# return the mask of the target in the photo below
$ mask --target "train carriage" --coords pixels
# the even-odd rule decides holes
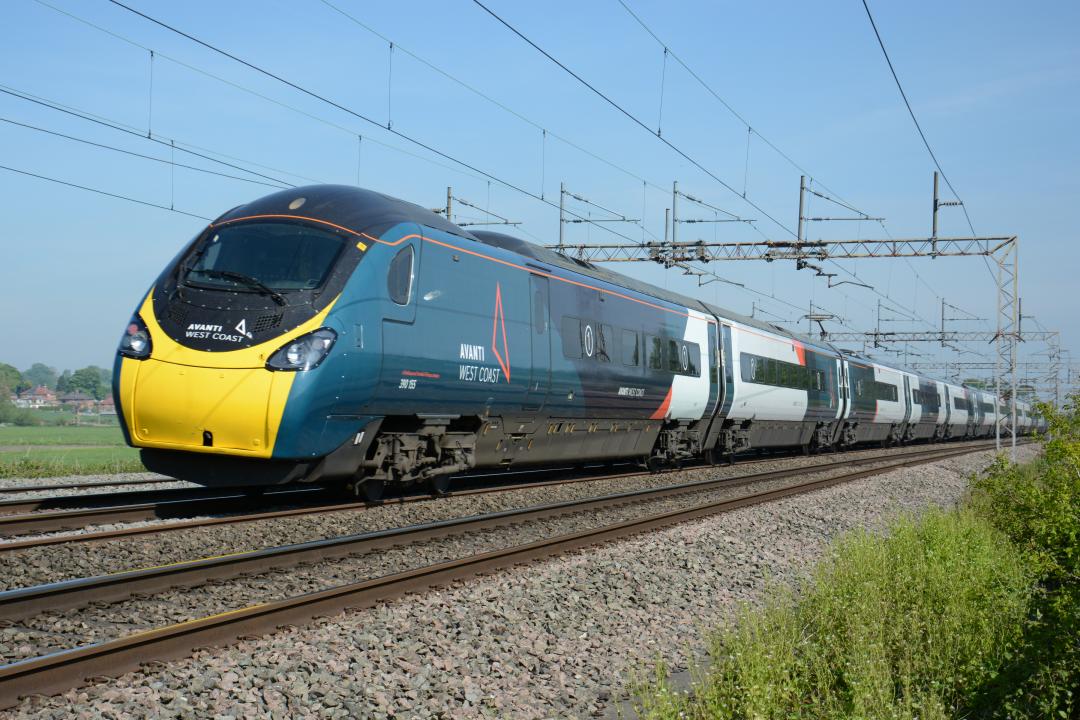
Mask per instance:
[[[731,322],[732,347],[731,358],[735,366],[732,403],[725,415],[724,425],[732,431],[731,450],[747,447],[801,446],[809,448],[829,445],[842,412],[839,389],[839,356],[835,351],[771,331],[761,324],[751,325],[745,320]]]

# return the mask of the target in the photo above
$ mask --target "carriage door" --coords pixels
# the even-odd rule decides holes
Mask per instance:
[[[523,405],[523,410],[539,410],[546,400],[550,385],[551,360],[550,355],[551,337],[549,295],[549,280],[545,277],[530,273],[531,323],[531,348],[530,379]]]
[[[909,423],[913,418],[913,400],[909,375],[903,375],[903,384],[905,400],[904,404],[905,410],[905,415],[904,419],[905,423]]]
[[[843,357],[839,357],[837,364],[837,392],[839,404],[839,412],[838,417],[843,420],[849,419],[850,415],[851,403],[850,390],[848,379],[849,371],[847,362]]]

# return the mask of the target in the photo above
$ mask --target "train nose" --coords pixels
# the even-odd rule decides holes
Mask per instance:
[[[151,359],[138,364],[132,392],[132,429],[134,437],[142,446],[203,451],[228,451],[260,456],[270,456],[281,414],[272,409],[282,406],[288,393],[288,376],[261,368],[207,368],[179,365]]]

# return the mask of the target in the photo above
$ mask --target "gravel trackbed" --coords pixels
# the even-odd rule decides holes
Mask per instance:
[[[0,717],[27,718],[200,717],[413,717],[424,718],[499,717],[528,718],[596,717],[608,714],[630,675],[662,657],[674,672],[685,668],[701,653],[702,632],[726,618],[740,600],[754,600],[769,581],[790,581],[805,572],[836,534],[855,527],[876,528],[899,512],[916,512],[932,505],[952,506],[963,496],[969,476],[988,463],[993,453],[983,452],[886,474],[765,505],[755,506],[390,602],[369,610],[352,611],[232,646],[199,651],[190,658],[151,667],[56,696],[27,698]],[[1035,455],[1037,447],[1018,448],[1020,461]]]

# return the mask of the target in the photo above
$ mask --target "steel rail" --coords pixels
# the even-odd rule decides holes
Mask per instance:
[[[967,448],[937,448],[898,456],[849,459],[812,467],[784,468],[728,478],[709,479],[482,514],[241,552],[158,566],[14,589],[0,592],[0,621],[17,621],[43,612],[73,609],[93,603],[117,602],[136,595],[201,584],[209,580],[232,578],[355,554],[367,553],[388,547],[471,533],[477,531],[597,509],[605,509],[630,503],[641,503],[723,488],[737,488],[812,472],[826,472],[840,466],[886,463],[886,467],[914,460],[931,460],[972,451]]]
[[[483,574],[723,512],[785,498],[901,468],[974,452],[985,448],[944,449],[916,457],[906,457],[882,467],[877,467],[631,520],[448,561],[271,602],[262,603],[222,613],[0,666],[0,708],[13,706],[24,695],[56,693],[81,684],[88,678],[117,675],[137,668],[143,663],[185,656],[195,648],[233,643],[237,638],[273,632],[284,625],[298,623],[351,608],[360,610],[390,599]]]
[[[254,497],[234,490],[227,493],[214,493],[203,488],[202,492],[184,489],[188,495],[179,499],[64,510],[29,512],[14,514],[0,514],[0,538],[13,537],[21,535],[83,528],[89,525],[159,519],[172,515],[181,517],[195,513],[205,514],[243,511],[254,503],[266,505],[268,501],[280,499],[284,501],[314,494],[325,496],[329,492],[324,488],[316,486],[305,488],[290,487],[286,489],[269,491]]]
[[[232,515],[221,517],[200,518],[153,525],[122,528],[69,535],[60,535],[5,542],[0,542],[0,553],[52,545],[98,541],[141,535],[148,535],[180,530],[290,517],[302,515],[361,510],[373,505],[366,502],[348,502]],[[624,473],[601,475],[590,475],[585,477],[451,491],[445,494],[448,498],[549,486],[634,477],[651,474],[647,471],[633,471]],[[399,504],[427,501],[431,499],[428,495],[394,497],[383,501],[382,505]],[[759,459],[738,461],[737,465],[749,466],[802,456],[788,455],[777,455]],[[80,529],[94,523],[85,521],[93,516],[83,515],[83,524],[54,529]],[[805,467],[827,466],[838,461],[831,463],[819,463]],[[704,467],[695,465],[681,468],[686,470]],[[120,522],[120,520],[100,520],[96,522]],[[909,453],[893,453],[894,458]],[[466,479],[485,476],[461,476]],[[162,519],[154,515],[146,519]],[[663,474],[679,470],[664,470]],[[0,540],[5,534],[0,530]],[[0,528],[4,520],[0,516]],[[35,532],[47,532],[38,528]],[[18,536],[10,533],[7,537]],[[25,535],[28,531],[17,534]]]
[[[0,487],[0,494],[26,493],[31,492],[106,487],[119,487],[170,483],[177,481],[169,476],[168,478],[112,481],[97,481],[81,483],[76,482],[51,484]]]

